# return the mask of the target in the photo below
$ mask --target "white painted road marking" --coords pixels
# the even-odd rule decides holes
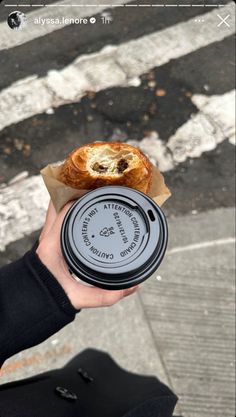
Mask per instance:
[[[226,238],[209,241],[205,241],[194,244],[189,245],[181,247],[177,247],[169,250],[166,252],[166,255],[171,255],[188,251],[203,249],[211,247],[221,246],[222,245],[235,244],[236,240],[235,237],[230,237]]]
[[[228,139],[231,144],[235,144],[235,89],[222,95],[204,96],[206,95],[193,95],[192,100],[194,104],[198,107],[200,111],[192,116],[188,121],[178,128],[174,135],[171,136],[167,142],[163,142],[158,136],[157,132],[152,132],[140,141],[129,141],[130,145],[138,146],[158,165],[159,169],[163,172],[171,170],[179,163],[184,162],[188,157],[193,158],[200,157],[203,152],[214,150],[218,144]]]
[[[70,4],[72,0],[61,0],[61,1],[51,4],[44,8],[27,13],[27,25],[23,31],[18,31],[16,35],[15,31],[10,30],[6,22],[0,22],[0,50],[12,48],[46,35],[67,26],[64,22],[61,25],[51,24],[38,25],[34,24],[34,19],[42,18],[43,19],[55,19],[55,17],[59,19],[66,18],[78,18],[88,17],[101,12],[108,7],[105,5],[87,5],[87,7],[82,7],[84,0],[76,0],[77,5],[74,7]],[[123,4],[124,2],[117,0],[113,0],[113,7],[117,7],[119,4]],[[62,5],[67,6],[59,9]],[[33,5],[38,7],[41,5]],[[55,8],[57,9],[56,14],[55,13]],[[131,0],[127,0],[126,2],[132,1]]]
[[[221,132],[223,138],[227,137],[229,139],[230,143],[235,144],[235,90],[233,90],[223,95],[206,96],[202,95],[195,95],[191,98],[193,102],[204,115],[208,118],[210,122],[216,123]]]
[[[128,86],[131,80],[153,68],[168,63],[171,59],[175,59],[195,51],[214,42],[220,41],[234,33],[234,28],[222,27],[216,31],[215,23],[217,18],[217,9],[205,14],[206,26],[200,28],[194,24],[195,18],[129,42],[116,46],[107,46],[97,53],[78,57],[72,64],[59,71],[49,71],[47,76],[42,78],[35,76],[22,79],[0,92],[0,129],[46,111],[50,108],[57,107],[69,103],[78,102],[88,90],[97,91],[116,86]],[[224,8],[233,14],[235,7],[234,3],[230,3]]]
[[[49,196],[46,188],[40,175],[36,175],[24,180],[20,182],[0,190],[0,251],[3,251],[7,245],[14,241],[24,237],[41,228],[45,219],[45,215],[49,200]]]
[[[193,103],[200,109],[200,111],[179,128],[173,136],[168,141],[167,146],[171,151],[174,162],[178,163],[183,162],[189,157],[193,158],[201,156],[202,152],[214,150],[218,144],[227,139],[233,144],[235,140],[235,89],[225,94],[212,96],[194,95],[192,98]]]

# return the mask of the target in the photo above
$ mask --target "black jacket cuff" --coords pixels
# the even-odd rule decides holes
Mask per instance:
[[[36,279],[40,280],[47,288],[49,292],[52,297],[56,302],[59,308],[61,308],[65,313],[74,317],[75,314],[81,310],[76,310],[70,301],[64,290],[53,275],[42,262],[35,251],[33,246],[33,249],[25,254],[23,258],[27,266]]]
[[[78,310],[74,308],[62,287],[51,273],[41,261],[35,251],[31,250],[24,255],[24,257],[1,268],[0,269],[0,364],[13,355],[23,350],[36,345],[42,342],[58,331],[63,327],[73,321]]]

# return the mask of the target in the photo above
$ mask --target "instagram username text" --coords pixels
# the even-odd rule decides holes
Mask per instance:
[[[37,17],[39,18],[35,18],[33,22],[37,25],[64,25],[62,26],[74,24],[79,25],[84,25],[92,23],[93,25],[96,21],[96,19],[94,18],[86,19],[88,18],[71,18],[67,17],[55,18],[47,18]]]

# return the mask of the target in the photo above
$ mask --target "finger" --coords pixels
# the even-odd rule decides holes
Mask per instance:
[[[101,289],[96,287],[90,287],[79,283],[74,280],[73,286],[71,281],[70,291],[69,295],[72,301],[73,305],[77,308],[86,308],[101,307],[110,306],[116,303],[126,296],[130,295],[137,291],[138,287],[135,287],[123,290],[118,290],[114,291]]]
[[[47,236],[45,235],[49,232],[54,235],[55,240],[59,237],[62,224],[65,216],[70,207],[77,201],[75,200],[81,197],[81,191],[76,191],[74,195],[73,196],[73,200],[69,201],[61,210],[59,213],[57,213],[51,201],[50,202],[49,208],[47,214],[45,225],[43,230],[41,238]]]
[[[77,190],[73,195],[70,201],[69,200],[65,206],[63,206],[58,215],[57,221],[59,225],[61,225],[65,216],[65,215],[69,209],[76,201],[82,197],[85,193],[84,192],[81,196],[81,191],[79,190]]]
[[[51,200],[50,200],[46,215],[45,223],[43,227],[42,231],[39,238],[39,241],[49,233],[53,226],[57,217],[57,214],[53,204]]]
[[[59,237],[61,229],[62,224],[66,214],[71,207],[74,203],[76,201],[72,201],[68,203],[67,203],[57,215],[56,219],[53,226],[52,233],[54,234],[54,238],[57,239]]]

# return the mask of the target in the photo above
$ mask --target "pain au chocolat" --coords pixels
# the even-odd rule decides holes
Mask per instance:
[[[67,185],[77,189],[93,189],[108,185],[115,185],[126,186],[147,193],[151,184],[153,166],[147,157],[139,149],[127,144],[115,142],[110,143],[102,142],[95,142],[78,148],[71,152],[63,164],[59,178],[60,181]]]

